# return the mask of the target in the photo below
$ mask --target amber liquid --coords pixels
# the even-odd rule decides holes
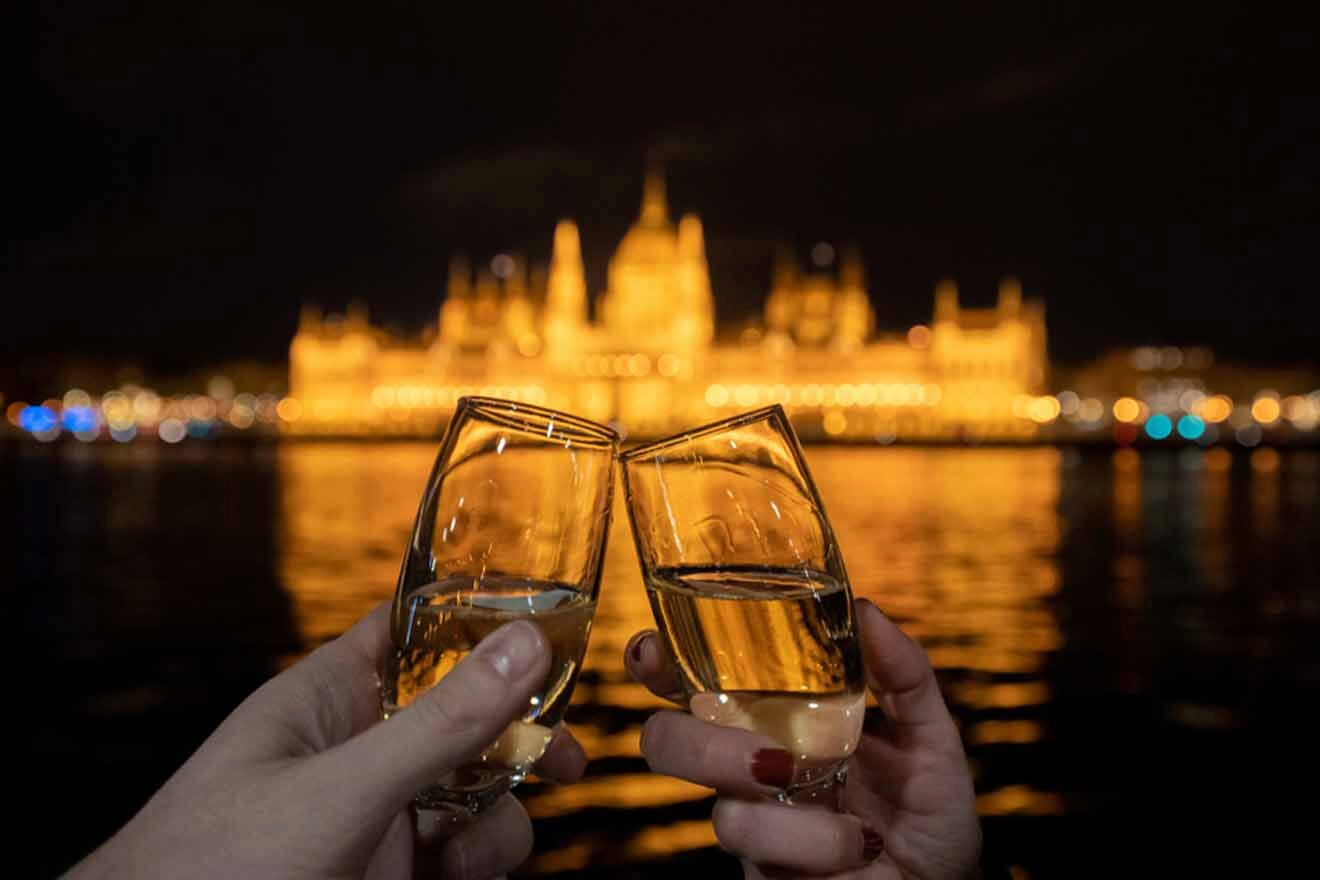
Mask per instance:
[[[531,698],[525,716],[512,724],[473,762],[458,769],[419,796],[419,802],[452,800],[451,793],[480,792],[500,783],[506,788],[522,779],[548,745],[553,726],[562,720],[584,655],[595,608],[595,600],[562,584],[489,576],[481,580],[477,590],[471,577],[452,579],[433,584],[411,594],[403,614],[396,622],[396,650],[382,677],[382,716],[387,719],[437,684],[488,635],[507,622],[526,618],[540,627],[551,650],[551,667],[544,685]]]
[[[844,584],[821,573],[758,568],[682,569],[659,569],[648,578],[648,593],[656,619],[680,668],[692,712],[705,720],[760,732],[775,739],[795,755],[799,783],[807,783],[838,767],[855,750],[861,731],[864,709],[864,680],[849,594]]]

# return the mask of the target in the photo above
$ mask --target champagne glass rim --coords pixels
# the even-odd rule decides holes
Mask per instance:
[[[640,459],[649,458],[668,449],[683,443],[761,421],[772,419],[778,420],[786,430],[791,443],[797,444],[796,437],[793,433],[787,416],[781,405],[774,404],[757,409],[748,411],[695,427],[656,441],[638,446],[621,453],[618,459],[625,465]]]
[[[573,440],[598,444],[613,445],[619,441],[619,434],[611,427],[568,413],[524,402],[500,398],[480,396],[464,396],[459,399],[455,412],[455,419],[465,413],[471,413],[514,429],[550,436],[552,431]]]

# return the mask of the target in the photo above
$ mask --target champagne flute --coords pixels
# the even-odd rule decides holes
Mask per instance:
[[[504,623],[522,618],[539,625],[553,653],[548,676],[520,720],[515,721],[476,760],[449,773],[416,795],[416,807],[461,815],[478,813],[522,780],[550,742],[553,726],[562,719],[583,659],[594,614],[609,525],[614,461],[619,437],[610,428],[567,414],[514,401],[466,396],[458,402],[424,493],[396,588],[391,628],[395,649],[381,676],[382,716],[387,719],[436,684],[484,638]]]
[[[646,587],[657,625],[679,670],[689,711],[707,721],[761,732],[777,741],[794,756],[794,778],[779,796],[783,802],[837,803],[849,759],[860,739],[865,706],[864,676],[847,575],[834,535],[786,414],[777,404],[699,428],[625,452],[621,457],[628,512]]]

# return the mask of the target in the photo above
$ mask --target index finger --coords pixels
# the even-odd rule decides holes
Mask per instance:
[[[890,724],[909,725],[953,724],[931,665],[924,650],[868,600],[858,599],[855,604],[863,657],[868,676],[868,685],[879,701]]]

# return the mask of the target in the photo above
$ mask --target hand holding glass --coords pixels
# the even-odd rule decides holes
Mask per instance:
[[[382,714],[386,719],[437,683],[485,637],[506,622],[524,618],[540,626],[552,653],[549,676],[520,721],[513,722],[478,760],[447,775],[417,795],[418,807],[477,813],[523,779],[550,742],[553,726],[562,719],[582,662],[594,614],[609,522],[613,467],[619,437],[609,428],[577,417],[513,401],[472,397],[461,399],[447,431],[421,503],[396,590],[391,627],[396,650],[382,675]]]
[[[846,572],[834,536],[785,412],[774,405],[629,451],[621,456],[629,516],[656,623],[680,672],[689,710],[706,721],[760,732],[780,742],[794,757],[794,779],[780,798],[806,800],[837,791],[861,734],[865,704],[862,665]]]

